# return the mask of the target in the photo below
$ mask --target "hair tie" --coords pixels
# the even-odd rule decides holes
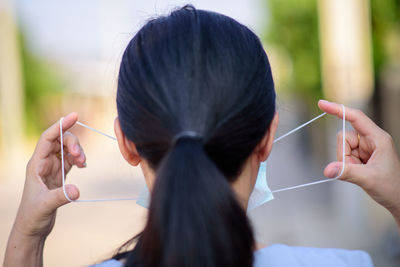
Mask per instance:
[[[196,132],[194,131],[183,131],[175,135],[173,139],[172,138],[172,143],[175,144],[176,144],[177,141],[183,138],[201,139],[203,138]]]

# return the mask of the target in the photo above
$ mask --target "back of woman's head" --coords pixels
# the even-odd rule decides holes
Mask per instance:
[[[157,174],[150,203],[148,220],[134,251],[128,258],[127,266],[159,267],[164,266],[219,266],[252,266],[254,242],[251,228],[244,211],[236,200],[229,183],[235,181],[247,159],[266,133],[275,112],[275,93],[268,59],[258,38],[249,29],[232,19],[223,15],[186,6],[166,16],[149,21],[134,37],[128,45],[123,56],[119,75],[117,99],[118,114],[122,130],[129,140],[134,142],[141,157],[147,161]]]

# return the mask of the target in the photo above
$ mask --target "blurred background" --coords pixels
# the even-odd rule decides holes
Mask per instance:
[[[52,1],[0,0],[0,257],[1,261],[23,188],[25,167],[41,132],[68,112],[77,111],[81,121],[109,133],[113,134],[113,120],[116,115],[115,98],[119,62],[125,47],[137,30],[151,17],[167,13],[175,7],[185,5],[188,1],[162,0],[122,0]],[[380,126],[392,135],[399,148],[400,141],[400,0],[260,0],[232,1],[192,0],[192,4],[199,8],[216,11],[232,17],[251,28],[260,38],[270,59],[276,85],[280,118],[279,135],[318,115],[317,100],[323,98],[362,109]],[[372,201],[358,187],[341,182],[335,182],[277,194],[274,200],[250,212],[258,241],[266,244],[281,243],[298,246],[330,247],[367,250],[376,266],[400,266],[400,238],[390,214]],[[75,203],[59,209],[56,227],[46,243],[44,261],[46,266],[82,266],[98,262],[110,256],[119,245],[141,230],[147,211],[133,202],[104,203]],[[310,178],[321,178],[323,165],[334,157],[335,134],[340,128],[340,120],[332,120],[318,122],[275,146],[268,162],[267,175],[271,189],[308,182]],[[76,129],[88,156],[87,174],[74,170],[70,176],[95,195],[106,187],[126,195],[137,195],[144,183],[138,168],[132,168],[123,162],[115,144],[81,129]],[[104,178],[107,183],[96,182]]]

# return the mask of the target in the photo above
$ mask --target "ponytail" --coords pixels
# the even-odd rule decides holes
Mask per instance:
[[[150,20],[135,35],[129,43],[123,55],[118,78],[117,109],[122,131],[129,140],[134,142],[139,154],[157,174],[152,194],[147,223],[142,233],[122,246],[119,252],[125,251],[137,241],[135,248],[127,254],[119,253],[115,258],[126,256],[126,266],[145,267],[251,267],[253,262],[254,240],[251,227],[244,210],[237,201],[230,185],[236,181],[247,161],[267,131],[275,113],[275,93],[271,70],[267,56],[259,39],[251,30],[229,17],[210,11],[198,10],[191,6],[186,6],[167,15]],[[191,130],[202,136],[202,141],[194,136],[181,137],[174,141],[174,136],[183,130]]]
[[[147,224],[139,238],[135,249],[128,257],[126,266],[161,267],[208,267],[235,266],[239,267],[252,266],[254,241],[251,227],[244,211],[235,198],[228,182],[216,166],[206,154],[202,142],[198,139],[191,137],[181,137],[172,147],[163,159],[158,169],[157,176],[152,194]]]

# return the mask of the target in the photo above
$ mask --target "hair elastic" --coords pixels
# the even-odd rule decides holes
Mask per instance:
[[[187,131],[183,131],[174,136],[173,140],[172,138],[172,143],[175,144],[176,144],[177,141],[183,138],[190,138],[197,139],[201,139],[201,137],[197,132],[188,130]]]

